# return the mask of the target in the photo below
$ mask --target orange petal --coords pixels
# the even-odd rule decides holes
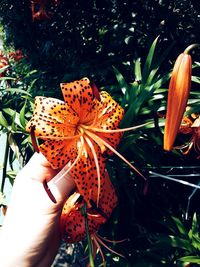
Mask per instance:
[[[72,242],[72,243],[80,241],[84,239],[86,234],[85,227],[85,220],[83,215],[81,211],[84,201],[79,199],[77,201],[77,197],[81,196],[77,193],[74,193],[66,202],[63,208],[61,219],[61,230],[64,239],[68,242]],[[100,226],[106,222],[105,216],[101,215],[103,211],[108,219],[113,209],[117,206],[117,197],[113,186],[109,178],[108,173],[105,173],[105,183],[103,186],[103,194],[102,194],[99,202],[100,204],[99,208],[92,207],[87,209],[87,215],[89,230],[90,234],[96,233],[99,230]]]
[[[93,92],[91,86],[89,85],[89,81],[87,78],[83,78],[83,79],[68,83],[63,83],[61,84],[61,88],[63,95],[65,101],[70,108],[77,114],[80,119],[81,122],[84,123],[84,120],[88,113],[90,113],[92,108],[93,100]]]
[[[78,154],[77,145],[77,139],[73,140],[48,140],[43,143],[39,148],[41,152],[47,159],[50,163],[53,169],[61,168],[71,161],[72,162],[75,160]]]
[[[124,110],[123,109],[107,92],[103,91],[100,93],[102,106],[100,107],[99,108],[99,114],[100,114],[98,118],[97,127],[105,129],[116,129],[119,125],[122,119],[124,114]]]
[[[115,190],[111,182],[107,171],[106,170],[105,177],[105,183],[103,187],[103,194],[101,195],[100,202],[100,206],[99,206],[108,217],[110,217],[111,214],[113,209],[116,207],[118,200]]]
[[[29,132],[31,131],[31,127],[35,126],[35,135],[41,137],[39,138],[45,139],[51,137],[56,137],[73,136],[75,132],[75,126],[78,120],[76,113],[72,111],[70,107],[68,107],[66,103],[60,100],[53,98],[40,97],[36,97],[35,100],[34,112],[32,117],[25,128]]]
[[[124,114],[124,110],[123,109],[107,92],[103,91],[100,93],[101,99],[101,105],[99,105],[99,112],[98,110],[99,115],[96,122],[95,127],[95,129],[99,128],[101,129],[108,130],[117,129],[122,119]],[[123,133],[117,132],[113,133],[99,132],[99,134],[97,130],[97,135],[101,138],[109,143],[114,148],[116,148],[119,143]],[[112,152],[108,151],[109,155],[110,154]]]
[[[189,95],[191,84],[191,77],[192,63],[191,56],[182,52],[177,59],[173,70],[172,75],[170,82],[168,95],[167,110],[165,127],[164,134],[164,149],[169,151],[172,150],[173,145],[178,131],[180,126],[181,122],[186,106]]]
[[[96,204],[98,197],[98,191],[99,185],[97,169],[93,154],[90,148],[86,143],[85,145],[87,153],[88,154],[83,154],[73,168],[70,173],[74,179],[75,182],[79,192],[84,198],[86,202],[90,200],[91,198]],[[103,185],[104,185],[105,175],[105,159],[102,154],[100,148],[97,144],[92,141],[98,160],[98,163],[100,171],[100,175],[101,179],[100,184],[100,197],[101,197]]]

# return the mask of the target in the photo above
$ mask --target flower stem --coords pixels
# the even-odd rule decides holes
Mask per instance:
[[[3,193],[4,188],[5,184],[6,175],[7,171],[7,165],[9,150],[8,135],[7,133],[5,148],[4,156],[3,165],[2,177],[1,186],[1,192]]]
[[[85,226],[87,239],[88,245],[89,259],[90,267],[95,267],[93,257],[92,248],[90,235],[89,230],[87,215],[87,206],[86,202],[85,202],[82,209],[83,215],[85,219]]]
[[[200,44],[196,43],[197,44],[192,44],[187,47],[184,51],[184,54],[189,54],[190,51],[195,48],[199,46]]]

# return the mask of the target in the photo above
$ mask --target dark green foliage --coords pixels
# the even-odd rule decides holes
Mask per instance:
[[[198,32],[199,18],[198,16],[199,6],[193,1],[119,1],[115,0],[111,1],[106,0],[86,1],[60,1],[59,6],[51,6],[50,11],[54,14],[50,20],[32,22],[31,14],[30,1],[23,1],[1,0],[0,13],[1,22],[4,26],[7,45],[13,45],[17,49],[22,49],[27,56],[27,61],[31,64],[32,68],[40,70],[41,74],[40,81],[44,89],[48,91],[58,87],[59,81],[69,81],[90,75],[90,78],[95,80],[100,85],[113,83],[114,78],[111,66],[120,67],[126,77],[130,79],[129,70],[126,66],[128,62],[132,62],[135,57],[145,55],[150,44],[158,34],[163,41],[162,48],[167,48],[170,44],[175,42],[174,57],[190,43],[199,41],[199,36]],[[120,64],[124,61],[124,65]]]

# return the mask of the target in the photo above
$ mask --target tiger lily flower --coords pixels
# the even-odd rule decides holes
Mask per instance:
[[[176,60],[173,70],[169,86],[167,106],[167,110],[165,127],[164,132],[164,149],[168,151],[172,150],[175,139],[177,134],[180,127],[183,116],[187,103],[190,91],[191,86],[192,66],[192,61],[191,56],[187,53],[197,44],[187,47],[184,52],[180,54]]]
[[[98,205],[101,194],[103,194],[103,186],[105,182],[105,163],[106,155],[114,153],[127,163],[133,169],[143,176],[137,169],[120,154],[116,150],[124,131],[134,129],[137,127],[132,127],[124,129],[119,129],[118,127],[125,111],[111,97],[107,92],[103,91],[98,93],[96,89],[91,86],[87,77],[83,79],[69,83],[65,83],[61,84],[61,89],[64,97],[64,101],[53,98],[39,96],[35,98],[35,106],[33,116],[27,125],[26,129],[29,133],[34,131],[35,136],[45,141],[44,143],[39,146],[39,151],[41,151],[50,163],[53,168],[58,169],[68,166],[66,172],[70,172],[76,184],[78,191],[83,197],[85,201],[92,200]]]
[[[68,243],[74,243],[83,240],[86,236],[85,222],[84,215],[82,211],[83,206],[85,201],[81,197],[80,193],[76,192],[68,198],[64,205],[60,220],[61,231],[63,239]],[[106,177],[105,178],[105,182],[103,188],[103,194],[101,194],[99,203],[99,207],[97,207],[94,202],[90,207],[87,207],[87,217],[89,230],[89,234],[95,234],[99,229],[101,225],[105,223],[110,216],[113,210],[117,204],[117,196],[114,188],[110,180],[107,172],[105,172]]]
[[[99,207],[97,208],[94,203],[91,207],[87,208],[86,213],[88,225],[88,233],[87,233],[85,225],[85,215],[83,212],[84,201],[78,192],[76,192],[68,198],[64,205],[60,220],[60,228],[63,240],[64,240],[68,243],[73,243],[81,241],[85,239],[87,234],[90,234],[93,261],[98,253],[99,251],[104,264],[105,260],[101,246],[103,246],[109,251],[119,256],[123,257],[123,256],[109,247],[105,242],[113,242],[118,243],[126,240],[116,241],[112,241],[104,238],[98,235],[97,232],[101,226],[101,225],[105,223],[110,216],[113,210],[117,204],[117,196],[114,188],[110,180],[107,171],[106,173],[104,188],[104,192],[101,196],[99,203]]]
[[[190,134],[191,136],[190,140],[185,144],[174,148],[183,150],[183,154],[186,155],[189,153],[192,148],[192,146],[197,153],[198,153],[198,157],[196,158],[200,158],[200,118],[199,116],[194,119],[196,120],[192,120],[187,117],[184,117],[182,121],[181,126],[179,130],[179,133],[184,134]]]

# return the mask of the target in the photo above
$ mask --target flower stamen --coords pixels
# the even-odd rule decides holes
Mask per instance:
[[[97,208],[99,204],[100,190],[101,181],[100,177],[101,179],[100,174],[100,170],[99,166],[98,159],[95,149],[90,139],[86,136],[84,138],[86,141],[92,152],[94,159],[96,167],[97,175],[98,182],[97,197]]]
[[[86,131],[84,131],[88,134],[87,135],[91,137],[97,144],[101,143],[115,154],[120,158],[128,165],[137,173],[146,181],[147,180],[143,175],[143,174],[138,171],[131,163],[118,152],[109,144],[104,140],[97,135],[87,130]]]
[[[136,126],[132,127],[131,127],[120,129],[114,129],[112,130],[108,129],[104,129],[91,126],[83,125],[82,124],[82,128],[93,131],[105,133],[111,133],[122,132],[129,131],[144,127],[145,126],[149,124],[150,122],[146,123]]]

